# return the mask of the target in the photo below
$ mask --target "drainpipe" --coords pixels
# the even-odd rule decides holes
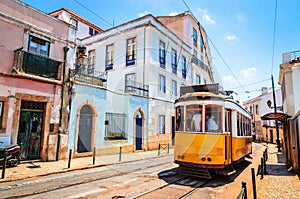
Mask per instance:
[[[66,74],[65,76],[67,57],[67,53],[69,49],[67,46],[63,48],[64,52],[64,56],[63,69],[63,78],[62,82],[61,99],[60,114],[59,123],[58,138],[57,142],[56,159],[57,162],[59,159],[60,140],[60,136],[62,132],[62,120],[63,116],[64,96],[65,86],[65,82]]]

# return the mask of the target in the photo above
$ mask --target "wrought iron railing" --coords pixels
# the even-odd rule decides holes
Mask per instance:
[[[300,50],[295,51],[286,53],[283,53],[283,58],[282,62],[285,64],[288,63],[292,62],[290,63],[300,62]]]
[[[207,65],[205,63],[194,56],[192,56],[191,62],[198,66],[209,74],[211,80],[214,81],[214,79],[212,73],[211,67],[210,67]]]
[[[89,84],[95,85],[102,86],[106,87],[107,77],[107,73],[106,71],[102,72],[98,71],[93,68],[80,67],[77,69],[75,69],[75,74],[72,70],[74,78],[76,81],[83,82]]]
[[[139,83],[134,81],[128,80],[126,80],[125,83],[125,93],[129,93],[138,95],[143,96],[147,96],[145,97],[149,96],[149,86],[145,84]]]
[[[14,57],[14,65],[13,70],[17,71],[18,72],[25,72],[25,73],[47,78],[52,78],[58,80],[62,79],[61,78],[61,70],[62,62],[46,57],[38,55],[23,51],[19,49],[13,52],[15,53]]]

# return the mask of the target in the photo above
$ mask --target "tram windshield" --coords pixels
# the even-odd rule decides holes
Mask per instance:
[[[202,120],[203,110],[202,105],[188,105],[186,108],[186,131],[199,132],[203,131],[202,130]]]
[[[216,105],[205,105],[205,119],[206,123],[205,124],[205,130],[208,132],[222,132],[222,106]]]

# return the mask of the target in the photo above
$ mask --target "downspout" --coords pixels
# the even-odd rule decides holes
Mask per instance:
[[[62,121],[64,110],[63,112],[64,100],[65,82],[66,71],[67,53],[69,49],[66,45],[63,49],[64,50],[64,54],[63,71],[63,78],[62,83],[61,98],[60,113],[59,124],[58,137],[57,142],[56,159],[57,162],[59,160],[60,144],[61,140],[60,138],[62,131]]]

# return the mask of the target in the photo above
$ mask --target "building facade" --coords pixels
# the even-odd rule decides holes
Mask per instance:
[[[81,45],[86,47],[89,60],[94,60],[94,64],[90,64],[89,70],[107,71],[107,79],[105,129],[103,148],[108,153],[115,151],[121,146],[129,151],[142,150],[150,150],[157,149],[160,144],[171,144],[174,137],[175,129],[175,118],[174,101],[179,95],[180,86],[187,85],[213,82],[212,71],[210,66],[211,60],[205,33],[202,28],[195,19],[189,12],[178,15],[172,26],[158,17],[148,15],[126,23],[82,40]],[[174,26],[176,23],[182,28],[175,34]],[[181,35],[189,35],[194,33],[194,37],[189,38]],[[98,152],[103,149],[97,149]],[[202,36],[199,36],[201,31]]]
[[[61,123],[61,106],[62,100],[61,95],[65,68],[64,59],[67,53],[69,43],[68,36],[69,26],[62,22],[19,1],[13,0],[8,0],[0,2],[0,27],[1,33],[0,37],[1,55],[0,62],[1,66],[0,73],[0,139],[3,145],[13,144],[17,143],[21,145],[22,158],[29,159],[55,160],[57,155],[59,127]]]
[[[295,172],[299,172],[300,156],[300,99],[299,101],[300,94],[297,89],[300,84],[300,51],[296,51],[283,54],[283,61],[280,66],[279,83],[281,85],[282,89],[283,110],[287,117],[292,117],[287,120],[287,131],[286,135],[287,139],[286,148],[286,154],[287,166],[292,167]]]
[[[262,94],[255,98],[248,100],[243,103],[244,107],[252,114],[252,125],[253,129],[256,133],[256,139],[259,141],[263,141],[268,143],[272,143],[276,144],[277,137],[277,133],[275,120],[262,120],[261,116],[262,117],[267,114],[270,113],[274,112],[274,107],[271,106],[273,105],[274,106],[273,96],[273,92],[268,92],[268,91],[267,87],[263,87],[262,90]],[[282,113],[282,104],[281,89],[277,89],[276,91],[275,89],[275,95],[277,110],[277,112]],[[279,131],[279,138],[283,140],[283,128],[282,124],[278,121]],[[271,105],[269,108],[268,104],[268,100]]]

